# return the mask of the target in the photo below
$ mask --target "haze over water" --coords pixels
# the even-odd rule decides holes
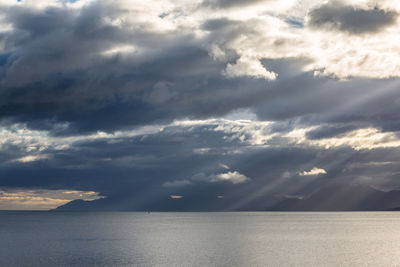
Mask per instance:
[[[91,213],[69,212],[0,212],[0,266],[186,266],[394,266],[400,264],[400,212],[366,212],[290,213],[248,212],[226,213],[155,213],[125,212]]]

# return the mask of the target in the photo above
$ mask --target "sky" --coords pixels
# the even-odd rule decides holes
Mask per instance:
[[[76,199],[83,199],[85,205],[114,210],[262,210],[285,201],[309,199],[313,194],[329,187],[331,194],[349,194],[354,199],[349,208],[369,197],[365,194],[357,194],[357,188],[372,188],[386,193],[400,188],[400,51],[399,2],[388,0],[337,0],[327,1],[305,0],[128,0],[20,0],[0,0],[0,209],[52,209]],[[317,201],[329,201],[329,195]]]

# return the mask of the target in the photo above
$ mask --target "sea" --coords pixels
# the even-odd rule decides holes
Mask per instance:
[[[220,212],[184,212],[180,213],[168,212],[22,212],[1,211],[0,216],[0,266],[203,266],[368,266],[400,266],[400,212]]]

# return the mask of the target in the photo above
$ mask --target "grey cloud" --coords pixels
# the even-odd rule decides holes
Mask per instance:
[[[267,147],[248,146],[237,139],[225,137],[236,135],[234,131],[230,133],[215,130],[215,124],[205,124],[194,126],[170,126],[160,132],[132,137],[92,140],[88,139],[73,143],[70,148],[58,149],[48,148],[40,153],[48,154],[47,158],[25,163],[11,160],[26,155],[26,151],[20,150],[15,144],[13,149],[9,148],[0,155],[3,159],[0,165],[0,187],[11,187],[57,189],[72,189],[99,192],[108,199],[96,201],[94,205],[104,209],[141,210],[151,209],[160,210],[182,209],[189,210],[205,210],[209,209],[224,210],[237,210],[246,209],[261,210],[277,202],[285,195],[309,195],[323,185],[327,185],[333,180],[343,185],[352,181],[359,181],[359,177],[370,177],[364,180],[362,184],[378,186],[384,188],[394,188],[392,173],[399,169],[394,165],[375,165],[370,174],[363,168],[356,167],[369,162],[388,162],[398,157],[398,151],[394,149],[384,149],[375,151],[359,152],[346,147],[336,149],[302,148],[291,147],[283,143]],[[202,176],[208,181],[217,175],[228,171],[220,166],[220,161],[229,165],[230,169],[251,178],[250,182],[240,184],[217,182],[203,182],[192,179],[190,186],[187,180],[199,173],[212,174]],[[327,171],[325,176],[301,177],[296,174],[302,171],[312,169],[315,165]],[[170,195],[184,195],[185,202],[166,202]],[[206,146],[212,146],[214,150],[204,154],[197,154],[194,149]],[[288,170],[294,175],[282,179],[282,173]],[[217,195],[224,195],[224,201],[215,203]],[[241,149],[241,153],[233,153],[229,151]],[[380,172],[382,176],[376,179],[375,174]]]
[[[244,32],[249,36],[257,34],[250,24],[226,19],[210,20],[199,26],[209,34],[202,40],[196,39],[191,33],[183,31],[165,34],[146,30],[146,26],[133,30],[106,24],[104,18],[115,18],[122,10],[96,2],[80,11],[55,8],[37,11],[21,8],[10,8],[6,17],[16,30],[1,37],[13,48],[4,56],[5,64],[0,67],[0,118],[3,124],[21,122],[34,129],[48,130],[54,135],[71,135],[101,130],[110,132],[140,125],[169,122],[183,117],[202,118],[222,116],[238,108],[252,108],[260,119],[279,120],[300,120],[311,125],[322,122],[376,125],[386,130],[398,129],[400,124],[394,115],[398,109],[398,92],[389,88],[396,86],[397,80],[384,80],[362,79],[341,82],[325,77],[316,77],[310,72],[305,72],[301,69],[311,61],[306,58],[276,59],[266,59],[262,61],[266,68],[279,74],[277,81],[270,82],[244,77],[227,79],[221,74],[227,63],[234,63],[238,56],[234,52],[226,50],[226,59],[214,60],[203,46],[223,41],[234,42]],[[125,55],[119,54],[109,57],[100,57],[99,53],[117,44],[131,44],[143,48],[144,52]],[[383,102],[386,110],[381,109]]]
[[[261,2],[265,0],[205,0],[202,2],[202,6],[206,7],[219,8],[224,8],[241,7],[251,5],[255,3]]]
[[[319,28],[339,30],[353,34],[375,33],[389,26],[394,25],[398,17],[398,13],[390,10],[381,9],[377,6],[370,9],[364,9],[357,7],[351,6],[339,1],[332,1],[310,11],[308,15],[309,19],[307,25],[313,28]]]
[[[192,182],[188,180],[178,180],[174,181],[171,181],[173,182],[168,181],[163,184],[163,186],[168,187],[181,187],[189,185],[192,185]]]
[[[358,125],[345,125],[341,126],[339,125],[335,125],[333,126],[323,126],[311,131],[307,132],[307,135],[306,133],[308,139],[321,139],[333,137],[356,129],[362,126]]]
[[[226,79],[221,75],[226,63],[214,61],[203,47],[203,43],[198,40],[189,32],[179,31],[164,34],[146,30],[146,25],[135,30],[122,28],[104,23],[106,18],[112,18],[124,11],[114,7],[95,2],[81,11],[54,8],[35,12],[21,7],[9,9],[6,19],[16,30],[1,37],[11,47],[4,64],[0,68],[1,97],[0,104],[0,119],[12,122],[27,122],[31,128],[50,130],[54,134],[74,134],[102,130],[111,131],[132,126],[171,121],[176,118],[189,117],[203,117],[223,115],[234,109],[250,105],[256,98],[257,93],[265,88],[264,82],[250,79]],[[133,53],[126,56],[119,54],[109,57],[100,56],[101,52],[119,44],[128,44],[143,48],[140,53]]]
[[[237,109],[246,108],[255,113],[258,119],[273,121],[269,129],[258,129],[260,134],[275,134],[268,142],[268,146],[257,146],[247,142],[251,135],[235,125],[228,125],[226,131],[214,130],[218,125],[208,122],[201,125],[167,126],[161,131],[132,137],[119,137],[92,140],[89,135],[65,148],[47,147],[43,150],[27,151],[28,144],[15,142],[1,143],[0,158],[0,186],[28,188],[73,189],[99,192],[108,198],[96,201],[97,207],[114,209],[203,210],[212,207],[217,210],[264,209],[288,196],[308,196],[332,181],[345,185],[352,181],[379,188],[396,189],[399,170],[396,164],[382,164],[399,158],[398,148],[375,149],[370,151],[357,151],[344,145],[338,148],[299,147],[286,143],[285,134],[299,127],[320,126],[306,134],[306,138],[313,140],[334,137],[359,128],[376,127],[384,131],[398,131],[400,127],[398,112],[400,105],[399,79],[357,79],[341,81],[328,77],[315,76],[313,71],[304,71],[312,60],[307,58],[260,59],[266,69],[279,73],[275,81],[266,81],[249,77],[225,78],[222,73],[228,63],[234,63],[240,56],[225,43],[234,44],[242,34],[251,39],[258,34],[251,21],[237,21],[230,19],[212,19],[197,26],[205,35],[200,38],[182,27],[165,33],[153,29],[150,21],[136,23],[134,28],[105,23],[116,18],[125,11],[99,1],[78,10],[55,8],[36,10],[21,7],[7,8],[4,20],[13,26],[13,30],[0,34],[0,41],[7,49],[0,57],[0,127],[11,127],[17,123],[30,129],[42,130],[52,138],[80,136],[101,131],[112,133],[121,130],[131,130],[143,125],[167,124],[180,118],[205,119],[224,116]],[[310,12],[311,23],[314,17],[325,24],[333,23],[335,29],[355,33],[377,32],[398,17],[392,11],[378,10],[361,10],[343,5],[334,7],[329,4]],[[251,182],[236,185],[231,183],[196,182],[189,179],[200,172],[208,178],[227,171],[237,172],[251,178]],[[130,53],[117,53],[105,56],[100,54],[117,45],[133,45],[139,51]],[[298,172],[311,169],[315,166],[323,168],[328,174],[318,177],[299,177]],[[212,45],[222,46],[224,56],[216,60],[207,48]],[[216,1],[213,7],[233,7],[253,3]],[[28,155],[47,155],[23,162],[16,160]],[[278,49],[286,40],[271,40]],[[183,195],[183,199],[171,200],[169,195]],[[376,162],[367,168],[357,168],[372,162]],[[224,169],[219,163],[229,166],[230,170]],[[371,21],[365,22],[365,16],[371,16]],[[217,199],[216,195],[223,195],[224,199]],[[287,171],[292,175],[281,175]]]

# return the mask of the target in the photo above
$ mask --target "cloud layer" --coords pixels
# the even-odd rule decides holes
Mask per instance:
[[[65,190],[93,192],[104,198],[95,201],[96,205],[134,209],[171,209],[177,204],[182,209],[205,209],[211,206],[217,209],[262,209],[290,196],[308,196],[326,184],[344,185],[351,182],[386,190],[397,188],[400,120],[398,113],[400,106],[399,14],[400,6],[392,1],[380,1],[379,5],[366,0],[330,1],[324,2],[308,0],[198,1],[78,1],[0,1],[0,187],[22,190]]]

